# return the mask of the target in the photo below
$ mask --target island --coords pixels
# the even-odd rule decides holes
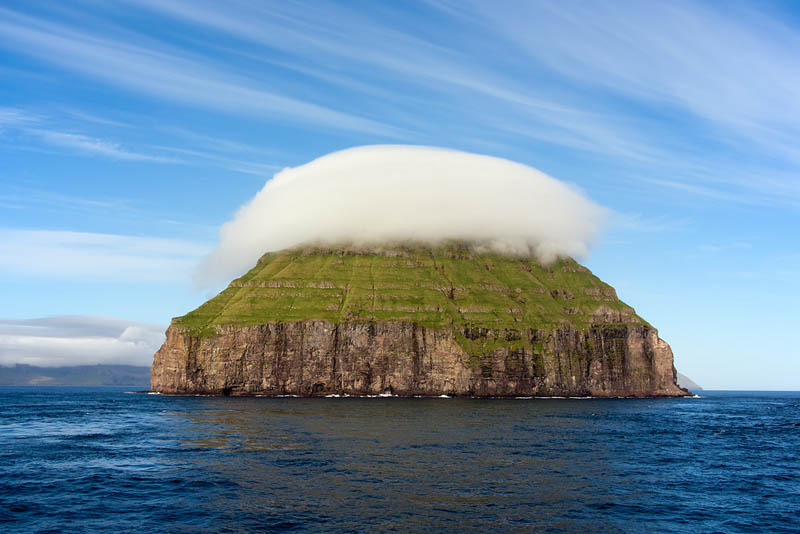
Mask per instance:
[[[163,345],[155,354],[151,372],[151,391],[169,394],[297,396],[359,395],[505,397],[668,397],[690,395],[677,385],[672,351],[654,327],[618,298],[615,290],[571,258],[561,258],[548,263],[535,258],[506,255],[468,243],[452,242],[437,245],[351,246],[311,246],[266,253],[251,270],[194,311],[172,320]]]

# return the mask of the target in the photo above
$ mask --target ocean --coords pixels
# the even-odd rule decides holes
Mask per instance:
[[[131,393],[131,387],[0,387],[0,533],[110,533],[402,532],[800,532],[800,392],[703,392],[698,399],[555,399],[245,398],[177,397]]]

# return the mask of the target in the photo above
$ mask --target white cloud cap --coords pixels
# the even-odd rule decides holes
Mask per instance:
[[[201,264],[197,273],[197,283],[202,286],[226,281],[252,267],[263,253],[306,243],[353,243],[365,245],[406,240],[433,242],[449,239],[480,241],[499,251],[521,254],[534,254],[546,262],[560,255],[584,257],[607,211],[590,201],[575,188],[528,166],[500,158],[432,147],[392,145],[377,145],[353,148],[329,154],[304,165],[279,171],[220,231],[220,243]]]

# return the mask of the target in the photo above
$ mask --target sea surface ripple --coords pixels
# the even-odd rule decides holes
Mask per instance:
[[[707,392],[699,399],[542,399],[242,398],[174,397],[128,393],[131,388],[0,387],[0,531],[7,533],[120,532],[236,533],[261,532],[797,532],[800,527],[800,393]]]

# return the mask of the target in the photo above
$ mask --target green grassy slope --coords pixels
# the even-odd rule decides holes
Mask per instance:
[[[221,293],[190,313],[174,320],[174,324],[186,327],[195,335],[214,336],[216,325],[241,325],[321,319],[334,322],[353,321],[413,321],[427,327],[442,328],[454,327],[461,331],[472,326],[496,329],[551,328],[567,322],[582,328],[593,322],[590,315],[601,306],[625,311],[639,322],[632,309],[617,299],[615,291],[573,260],[564,258],[546,266],[531,258],[515,258],[492,253],[476,253],[466,244],[449,244],[441,247],[406,246],[377,251],[346,249],[298,248],[264,255],[253,269],[233,282]]]

